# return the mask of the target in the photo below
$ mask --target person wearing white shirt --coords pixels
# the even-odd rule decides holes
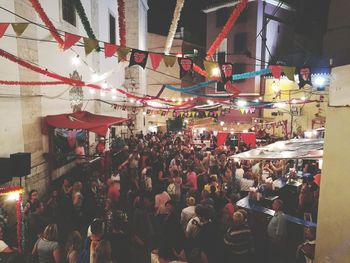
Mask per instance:
[[[185,231],[187,227],[189,220],[195,216],[195,198],[191,197],[190,197],[186,200],[188,207],[184,208],[181,213],[181,217],[180,221],[181,225],[184,230]]]

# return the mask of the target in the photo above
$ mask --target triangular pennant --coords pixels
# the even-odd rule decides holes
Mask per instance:
[[[180,67],[180,78],[183,78],[186,74],[191,72],[192,70],[193,64],[193,60],[190,58],[178,58],[178,63]]]
[[[122,61],[123,60],[124,60],[127,55],[131,50],[130,48],[125,47],[121,47],[117,50],[118,58],[118,62]]]
[[[163,55],[155,53],[150,53],[149,55],[151,59],[152,68],[155,70],[159,67],[161,60],[162,62],[163,56]]]
[[[241,114],[244,114],[245,110],[246,109],[241,108],[240,110]]]
[[[216,77],[220,76],[220,71],[219,64],[216,62],[204,60],[204,66],[209,78]]]
[[[222,111],[220,109],[217,113],[217,114],[219,118],[222,114]]]
[[[209,111],[205,111],[205,117],[209,117],[209,113],[210,115]]]
[[[295,69],[296,69],[295,67],[283,66],[283,71],[285,75],[286,75],[289,80],[294,81],[295,81],[294,75],[295,73]]]
[[[29,24],[27,23],[13,23],[11,24],[13,29],[15,32],[17,37],[21,36],[24,31],[25,31]]]
[[[136,49],[132,49],[132,54],[131,52],[129,67],[133,66],[134,65],[138,65],[144,69],[146,65],[148,57],[148,53],[149,52]]]
[[[0,26],[0,38],[2,38],[7,29],[9,25],[9,23],[1,23]]]
[[[249,109],[245,109],[245,113],[248,114],[249,113]]]
[[[164,63],[166,66],[167,67],[173,67],[176,61],[176,57],[175,56],[171,56],[165,55],[164,58]]]
[[[255,112],[255,108],[250,108],[250,113],[254,113]]]
[[[81,36],[76,35],[65,32],[65,37],[63,49],[66,50],[73,46],[73,45],[81,39]]]
[[[108,43],[104,43],[104,48],[105,58],[108,58],[113,56],[117,51],[118,47],[117,45]]]
[[[299,87],[301,88],[305,86],[306,85],[312,85],[311,82],[311,69],[308,67],[304,67],[299,69]]]
[[[270,69],[272,74],[274,78],[279,79],[281,76],[282,70],[282,66],[278,65],[270,65],[269,68]]]
[[[90,54],[93,50],[97,48],[98,44],[98,41],[93,39],[85,38],[84,36],[83,40],[84,38],[84,47],[86,56]]]
[[[222,64],[220,64],[220,68],[222,80],[224,84],[232,80],[232,76],[234,72],[233,71],[233,64],[231,63],[226,62]]]

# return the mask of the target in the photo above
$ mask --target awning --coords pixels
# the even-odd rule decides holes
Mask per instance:
[[[107,131],[109,126],[113,125],[120,124],[129,120],[130,119],[102,115],[98,115],[85,111],[76,112],[68,114],[50,115],[46,116],[45,121],[45,125],[57,128],[76,129],[85,129],[95,133],[101,136],[106,136]]]

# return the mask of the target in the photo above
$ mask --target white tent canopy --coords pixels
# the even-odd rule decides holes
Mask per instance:
[[[323,156],[323,149],[324,139],[293,139],[291,140],[283,141],[279,141],[272,144],[248,151],[231,156],[230,158],[244,159],[251,160],[260,160],[283,159],[321,159]]]

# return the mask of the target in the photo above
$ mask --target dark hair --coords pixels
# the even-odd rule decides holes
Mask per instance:
[[[33,193],[36,192],[38,193],[38,191],[34,189],[30,191],[28,195],[29,199],[30,199]]]
[[[94,219],[91,225],[91,233],[97,235],[102,235],[104,231],[104,223],[102,219],[97,219],[99,218],[95,219]]]
[[[209,208],[203,205],[199,204],[197,205],[196,205],[195,209],[195,213],[200,217],[205,218],[203,219],[209,220],[211,217],[210,213]]]
[[[38,208],[40,208],[42,203],[44,202],[37,200],[35,201],[31,204],[30,209],[31,212],[35,212]]]

